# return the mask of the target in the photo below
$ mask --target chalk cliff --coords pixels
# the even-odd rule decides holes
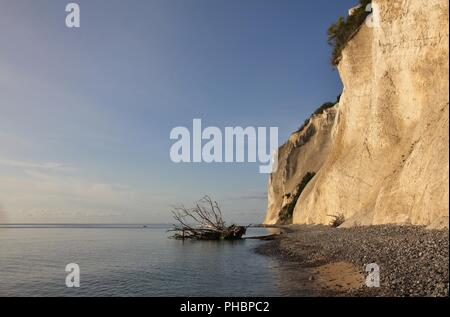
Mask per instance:
[[[374,0],[373,5],[379,8],[380,24],[371,26],[364,24],[344,48],[338,69],[344,88],[339,104],[313,117],[301,131],[294,133],[280,149],[278,170],[270,176],[268,192],[268,209],[264,223],[271,224],[280,222],[280,212],[290,209],[293,224],[328,224],[334,215],[344,214],[346,221],[343,226],[397,223],[407,223],[432,227],[448,227],[449,205],[449,22],[448,14],[449,0]],[[298,187],[307,172],[316,173],[298,196]]]

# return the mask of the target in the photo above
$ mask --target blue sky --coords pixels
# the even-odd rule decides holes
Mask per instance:
[[[177,126],[191,126],[193,118],[201,118],[205,126],[277,126],[281,143],[323,102],[336,99],[342,88],[338,75],[329,64],[330,49],[326,42],[326,30],[329,24],[355,4],[356,0],[316,1],[292,0],[131,0],[80,0],[81,29],[68,29],[65,25],[65,5],[70,1],[54,0],[0,0],[0,222],[170,222],[170,206],[177,203],[189,204],[207,193],[220,202],[229,220],[253,223],[263,221],[266,205],[267,175],[258,173],[258,164],[173,164],[169,157],[171,129]]]

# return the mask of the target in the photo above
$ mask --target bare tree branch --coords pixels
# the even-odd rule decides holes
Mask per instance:
[[[168,231],[175,232],[172,238],[179,239],[216,240],[227,239],[240,239],[246,232],[247,227],[238,226],[236,225],[226,226],[226,222],[223,220],[221,208],[218,203],[209,196],[205,196],[197,202],[193,208],[188,208],[183,205],[181,205],[172,209],[173,218],[178,224]]]

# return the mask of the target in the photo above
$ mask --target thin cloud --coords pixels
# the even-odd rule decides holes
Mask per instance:
[[[4,159],[0,158],[0,165],[4,165],[5,166],[18,168],[33,169],[54,170],[65,170],[71,168],[68,166],[60,163],[54,162],[42,162],[24,161],[16,160]]]
[[[75,221],[78,219],[82,220],[89,217],[107,218],[111,216],[127,216],[123,212],[129,209],[139,198],[129,186],[95,181],[74,176],[60,175],[38,170],[26,169],[24,175],[16,176],[0,176],[0,198],[7,209],[11,217],[20,221],[38,220],[53,221],[53,216],[62,221],[68,219]],[[0,209],[0,221],[3,216]]]
[[[237,197],[235,197],[235,199],[240,200],[266,200],[267,198],[268,193],[266,192],[262,192],[264,193],[260,193],[244,195]]]
[[[0,158],[0,167],[5,166],[11,172],[6,175],[0,175],[0,200],[7,210],[0,210],[0,221],[5,218],[7,212],[14,219],[21,221],[30,221],[35,219],[52,221],[57,219],[61,221],[91,218],[125,217],[124,211],[128,210],[139,199],[131,186],[124,184],[109,183],[101,180],[89,177],[85,178],[80,173],[80,169],[74,169],[65,164],[52,162],[25,161]]]

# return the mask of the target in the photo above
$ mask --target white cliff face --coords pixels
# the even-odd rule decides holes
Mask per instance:
[[[268,209],[265,221],[268,224],[276,224],[279,220],[279,214],[280,210],[292,202],[292,197],[297,187],[306,173],[320,170],[328,155],[329,149],[331,145],[331,133],[335,121],[336,113],[336,106],[326,110],[322,114],[313,116],[301,131],[293,133],[287,142],[279,148],[278,165],[277,172],[272,174],[269,179],[268,194]]]
[[[449,4],[447,0],[374,0],[374,5],[380,8],[380,25],[370,28],[365,24],[347,45],[338,67],[344,87],[339,106],[331,110],[336,112],[332,120],[316,120],[318,133],[299,150],[292,145],[299,136],[295,134],[280,150],[279,170],[271,176],[269,184],[269,206],[265,223],[275,223],[284,195],[290,192],[300,181],[305,171],[312,171],[317,173],[299,197],[293,212],[293,222],[301,224],[329,223],[332,215],[343,214],[347,220],[343,226],[395,223],[408,223],[433,227],[448,227],[449,203],[449,53],[448,14]]]

